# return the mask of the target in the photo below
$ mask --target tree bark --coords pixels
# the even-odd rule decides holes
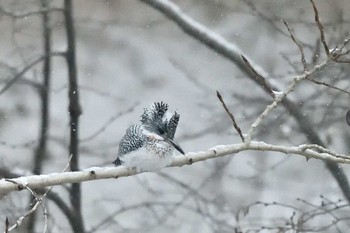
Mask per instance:
[[[68,70],[69,88],[68,92],[69,102],[70,126],[70,138],[69,153],[72,157],[70,164],[71,171],[79,171],[79,137],[78,139],[79,131],[79,117],[81,114],[81,108],[79,102],[79,93],[77,75],[76,57],[75,38],[75,32],[73,16],[73,8],[71,0],[65,0],[64,3],[65,29],[66,28],[67,43],[68,45],[66,55],[66,59]],[[70,198],[71,206],[74,218],[73,225],[73,231],[76,233],[84,233],[85,231],[81,209],[81,187],[80,183],[73,183],[70,189]]]
[[[43,42],[44,60],[42,73],[43,75],[43,79],[42,86],[39,90],[39,94],[41,102],[41,122],[38,147],[36,149],[34,159],[33,174],[39,175],[42,171],[43,162],[47,153],[47,138],[49,126],[49,112],[50,94],[49,96],[51,73],[51,32],[50,23],[49,12],[44,10],[42,14],[43,38]],[[36,211],[33,214],[29,216],[28,221],[27,229],[28,233],[33,233],[35,230],[36,215],[37,217]],[[41,7],[46,10],[49,6],[49,2],[45,0],[41,0]],[[30,202],[33,202],[35,199],[31,194],[30,198]],[[33,206],[28,205],[30,209]]]

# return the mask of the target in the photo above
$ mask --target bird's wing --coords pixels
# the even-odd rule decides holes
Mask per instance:
[[[117,159],[113,162],[117,165],[120,165],[121,162],[119,158],[124,155],[136,150],[140,148],[144,145],[144,137],[142,131],[142,126],[139,124],[135,124],[131,126],[126,130],[126,133],[120,142],[119,147]]]

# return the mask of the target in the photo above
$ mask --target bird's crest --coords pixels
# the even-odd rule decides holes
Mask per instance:
[[[141,117],[141,121],[144,126],[149,130],[154,132],[160,135],[164,135],[164,134],[171,139],[175,138],[174,137],[179,120],[180,115],[176,112],[174,112],[170,118],[171,119],[167,119],[166,114],[168,110],[168,104],[167,104],[163,102],[154,102],[149,108],[145,108],[143,113]]]

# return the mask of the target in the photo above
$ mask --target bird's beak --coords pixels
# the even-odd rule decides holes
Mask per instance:
[[[180,153],[184,155],[185,153],[181,147],[175,142],[173,140],[169,138],[168,138],[164,140],[170,144],[175,147],[175,149],[179,151]]]

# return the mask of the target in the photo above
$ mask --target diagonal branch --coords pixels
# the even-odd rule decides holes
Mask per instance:
[[[328,58],[331,58],[331,54],[326,41],[324,31],[323,26],[320,21],[318,10],[314,2],[314,0],[310,0],[311,3],[313,8],[315,17],[315,21],[319,29],[321,40],[323,46]]]
[[[97,131],[90,135],[82,139],[80,139],[80,142],[83,143],[87,142],[95,138],[107,129],[107,127],[122,116],[128,113],[132,112],[139,103],[136,103],[133,105],[128,109],[126,111],[120,112],[112,117],[105,123],[104,123],[102,127],[97,130]]]
[[[240,137],[242,142],[246,141],[245,140],[245,139],[240,128],[237,124],[234,116],[229,110],[226,105],[220,93],[217,90],[217,96],[222,104],[225,110],[231,119],[234,127],[235,129],[238,133]]]
[[[38,64],[46,59],[48,55],[49,56],[51,57],[54,56],[65,56],[65,53],[63,52],[53,52],[47,55],[44,55],[36,59],[29,64],[25,67],[18,73],[9,81],[6,84],[0,91],[0,95],[4,93],[7,90],[15,83],[27,72],[32,68]]]
[[[275,98],[275,94],[272,88],[272,87],[266,80],[253,66],[244,55],[241,55],[241,57],[244,62],[246,66],[249,71],[250,75],[249,77],[252,79],[269,94],[274,98]]]
[[[340,88],[324,82],[315,80],[316,79],[309,78],[308,80],[316,84],[325,86],[329,88],[334,90],[339,91],[345,94],[350,95],[350,92]]]
[[[224,38],[220,35],[215,33],[210,30],[205,26],[194,20],[183,12],[177,5],[170,1],[166,0],[139,0],[158,10],[175,23],[186,33],[192,37],[196,39],[201,43],[207,46],[212,49],[219,54],[225,57],[234,63],[245,74],[250,77],[251,75],[251,70],[247,68],[245,62],[242,60],[241,55],[243,53],[235,44],[231,43]],[[265,77],[267,72],[264,72],[262,68],[257,68]],[[252,65],[255,67],[258,67],[257,63]]]
[[[306,58],[305,60],[304,50],[301,44],[297,40],[291,30],[287,22],[283,20],[282,20],[285,25],[287,29],[290,34],[290,36],[293,41],[297,46],[300,52],[301,56],[301,61],[303,65],[304,68],[304,72],[308,70],[307,67]]]

